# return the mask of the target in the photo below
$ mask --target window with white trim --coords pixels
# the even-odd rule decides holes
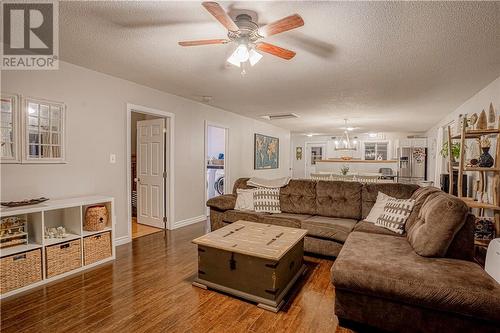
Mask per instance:
[[[2,163],[18,163],[20,160],[19,147],[20,149],[19,138],[19,123],[18,106],[19,100],[17,95],[5,94],[1,93],[0,123],[0,159]]]
[[[388,143],[386,142],[365,142],[364,145],[365,160],[387,160],[388,158]]]
[[[24,131],[24,147],[23,162],[28,163],[35,163],[39,162],[44,163],[57,163],[64,162],[65,158],[65,108],[64,104],[55,102],[26,98],[23,104],[24,110],[24,119],[23,123]]]

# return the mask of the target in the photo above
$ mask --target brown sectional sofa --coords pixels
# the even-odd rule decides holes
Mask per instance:
[[[282,214],[268,214],[234,210],[236,199],[236,189],[241,188],[250,188],[245,184],[249,178],[240,178],[234,184],[233,193],[213,198],[206,203],[210,208],[210,220],[212,231],[239,220],[244,220],[307,229],[308,233],[305,239],[305,251],[311,253],[330,256],[337,256],[350,233],[358,227],[358,222],[367,216],[376,200],[379,190],[395,198],[409,198],[418,187],[417,185],[390,184],[363,184],[355,182],[329,181],[294,180],[280,190],[280,203]]]
[[[246,188],[247,177],[236,181],[232,194],[211,199],[207,203],[211,210],[210,222],[213,230],[240,219],[307,229],[308,233],[305,240],[305,250],[312,253],[337,257],[332,268],[332,281],[335,287],[335,312],[341,322],[348,326],[361,326],[361,331],[371,328],[393,332],[500,332],[500,286],[480,266],[473,262],[473,216],[467,213],[467,207],[458,199],[433,188],[419,188],[413,185],[395,184],[364,184],[349,182],[293,180],[280,191],[281,214],[264,214],[234,210],[236,188]],[[362,220],[367,216],[374,204],[379,191],[391,196],[403,199],[410,198],[415,199],[415,206],[406,224],[404,234],[400,235]]]

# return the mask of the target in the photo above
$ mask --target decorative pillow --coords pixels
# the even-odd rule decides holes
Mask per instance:
[[[280,188],[258,188],[253,190],[254,206],[255,211],[258,212],[277,213],[281,213],[280,206],[280,196],[279,198]]]
[[[234,209],[237,210],[246,210],[253,211],[254,209],[254,189],[237,189],[237,196],[236,203]]]
[[[378,218],[384,213],[384,209],[388,200],[391,199],[396,199],[379,191],[377,197],[376,201],[370,212],[366,218],[365,219],[366,222],[376,223]]]
[[[407,220],[410,215],[412,210],[415,203],[414,199],[388,199],[388,200],[384,208],[384,212],[376,221],[375,225],[383,227],[388,229],[399,234],[403,234],[405,230],[404,227]]]

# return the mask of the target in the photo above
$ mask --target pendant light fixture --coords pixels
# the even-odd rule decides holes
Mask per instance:
[[[344,132],[342,137],[340,140],[336,140],[335,143],[335,150],[338,151],[353,151],[357,150],[357,141],[355,140],[351,142],[349,135],[349,132],[353,130],[353,128],[352,127],[348,127],[347,124],[348,120],[344,119],[345,124],[344,128]]]

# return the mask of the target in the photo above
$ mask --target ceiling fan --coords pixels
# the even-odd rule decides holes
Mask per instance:
[[[177,44],[183,46],[195,46],[217,44],[225,44],[233,42],[239,45],[227,60],[229,63],[242,69],[242,75],[244,75],[246,63],[250,63],[252,67],[263,57],[258,51],[268,53],[286,60],[292,59],[296,53],[292,51],[260,40],[266,37],[297,28],[304,25],[303,19],[297,14],[292,15],[266,25],[261,27],[255,22],[253,22],[251,16],[246,14],[237,15],[234,21],[218,3],[214,2],[202,2],[203,7],[223,25],[228,30],[227,39],[217,39],[186,41],[182,41]]]

